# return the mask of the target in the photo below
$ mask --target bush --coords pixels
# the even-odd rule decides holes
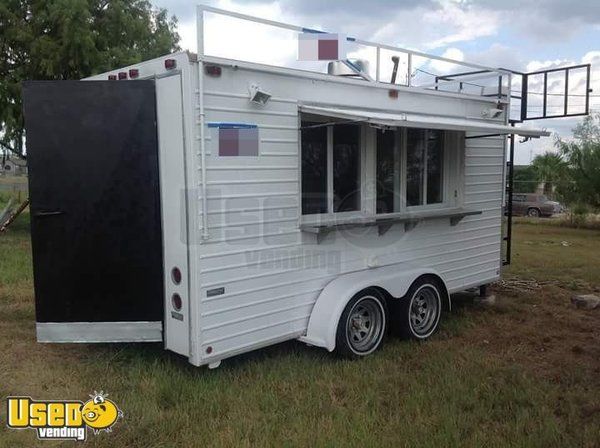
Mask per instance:
[[[13,196],[12,194],[8,192],[4,192],[0,191],[0,213],[2,210]]]
[[[572,227],[580,228],[585,227],[588,220],[588,212],[589,214],[588,208],[585,204],[577,203],[572,209],[569,215]]]

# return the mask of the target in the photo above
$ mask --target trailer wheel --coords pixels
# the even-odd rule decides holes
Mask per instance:
[[[367,289],[355,295],[348,303],[343,311],[338,324],[336,338],[336,353],[348,358],[359,358],[371,354],[381,346],[386,329],[387,319],[387,309],[385,299],[380,292],[374,289]]]
[[[439,280],[433,277],[427,276],[418,279],[411,285],[405,297],[399,300],[397,317],[399,321],[398,329],[401,335],[409,339],[422,340],[426,339],[433,335],[438,328],[441,316],[443,288]]]

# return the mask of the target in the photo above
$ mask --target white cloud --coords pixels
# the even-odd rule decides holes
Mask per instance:
[[[535,60],[531,61],[526,65],[526,72],[530,72],[557,67],[565,65],[569,63],[569,61],[565,59],[558,59],[554,60],[539,61]]]
[[[427,12],[422,18],[425,27],[430,27],[443,30],[444,35],[426,44],[426,48],[436,48],[459,42],[470,41],[480,37],[490,36],[496,34],[501,24],[501,17],[500,13],[490,10],[484,10],[474,7],[463,7],[459,4],[445,0],[441,3],[442,9]]]
[[[218,6],[232,6],[232,9],[264,12],[266,17],[271,17],[270,8],[283,10],[298,23],[308,23],[316,18],[326,29],[349,28],[342,31],[363,36],[375,35],[378,31],[388,26],[393,30],[393,41],[400,40],[408,44],[431,48],[445,46],[507,31],[516,32],[529,40],[534,40],[538,43],[558,42],[588,30],[600,30],[600,2],[595,0],[442,0],[379,0],[368,2],[361,0],[259,0],[243,1],[201,0],[205,3]],[[190,23],[194,14],[194,2],[187,0],[152,0],[155,5],[168,8],[169,12],[177,15],[182,23]]]
[[[458,65],[447,62],[436,60],[432,60],[429,65],[429,67],[439,74],[445,74],[454,71],[460,70],[460,67],[456,67]],[[465,61],[464,53],[458,48],[451,47],[446,49],[442,55],[442,57],[458,61]]]
[[[205,41],[204,48],[205,54],[240,60],[277,65],[281,65],[296,58],[296,33],[281,29],[221,15],[207,13],[205,17]],[[259,5],[252,7],[239,5],[228,0],[223,0],[218,4],[221,8],[254,15],[260,17],[285,21],[284,15],[277,4],[269,5]]]
[[[197,47],[197,42],[196,25],[195,21],[188,21],[186,22],[179,22],[178,27],[178,32],[181,38],[180,45],[182,49],[191,51],[196,53]]]
[[[501,3],[494,1],[433,0],[398,4],[394,1],[387,2],[384,7],[377,3],[367,7],[360,3],[325,2],[321,4],[316,0],[307,3],[288,0],[256,0],[246,4],[238,0],[208,0],[215,6],[252,15],[313,28],[343,32],[373,41],[419,50],[425,49],[443,51],[442,56],[461,61],[467,60],[489,66],[534,71],[547,68],[584,63],[592,63],[592,87],[596,95],[600,94],[600,47],[594,47],[579,58],[533,58],[527,55],[537,46],[535,39],[521,40],[524,45],[514,46],[503,43],[519,29],[526,37],[564,38],[574,32],[580,32],[586,23],[589,32],[597,32],[600,28],[593,24],[593,18],[569,13],[569,9],[552,0],[551,11],[537,3],[508,0]],[[206,28],[207,38],[205,49],[207,53],[231,58],[324,71],[326,63],[309,63],[296,61],[296,33],[207,14]],[[196,51],[195,8],[182,0],[154,0],[172,8],[180,15],[179,32],[182,38],[181,47]],[[401,56],[397,82],[406,83],[407,59],[405,54],[381,51],[381,78],[388,81],[392,68],[391,55]],[[570,129],[581,120],[573,118],[528,122],[524,125],[551,128],[565,138],[570,135]],[[419,68],[438,74],[461,71],[459,66],[440,61],[429,61],[415,56],[412,69]],[[545,138],[518,145],[524,150],[517,153],[519,162],[530,153],[536,154],[552,148],[552,139]],[[375,59],[374,50],[354,45],[349,48],[349,57],[370,59],[371,64],[370,75],[375,76]],[[549,79],[549,92],[559,94],[565,90],[559,79]],[[477,40],[498,34],[498,42],[483,50]],[[583,87],[583,73],[571,73],[571,83],[577,90]],[[548,104],[554,110],[560,109],[563,97],[556,95],[551,97]],[[542,91],[542,77],[530,81],[530,92]],[[541,110],[541,96],[532,95],[529,102],[532,109]],[[432,76],[420,73],[416,83],[432,83]],[[600,97],[591,101],[592,107],[600,108]],[[564,20],[555,14],[557,10],[563,10]],[[577,31],[563,31],[565,27],[575,27]],[[517,91],[521,88],[518,81],[512,86]],[[576,54],[577,48],[571,48],[572,53]]]

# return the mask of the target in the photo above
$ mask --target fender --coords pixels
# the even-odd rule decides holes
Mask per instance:
[[[328,283],[318,296],[310,316],[306,336],[299,338],[302,342],[312,345],[326,348],[329,352],[335,349],[337,326],[342,313],[346,305],[354,295],[365,288],[376,287],[384,289],[395,298],[403,297],[407,292],[411,284],[419,277],[425,274],[432,274],[442,278],[436,271],[430,268],[416,268],[402,269],[401,265],[386,266],[341,275]]]

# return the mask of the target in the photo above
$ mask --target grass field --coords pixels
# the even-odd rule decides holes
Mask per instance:
[[[40,399],[59,398],[86,399],[89,393],[102,389],[123,409],[125,415],[110,434],[88,435],[87,446],[167,447],[179,446],[396,446],[488,446],[591,447],[600,445],[600,310],[586,311],[574,309],[569,300],[572,291],[600,291],[600,232],[545,226],[515,225],[513,265],[505,273],[505,279],[538,280],[542,287],[517,293],[509,282],[492,288],[498,299],[493,306],[477,305],[470,296],[457,297],[454,311],[445,318],[440,332],[426,344],[389,338],[380,352],[360,362],[341,361],[324,351],[291,342],[225,361],[217,371],[191,367],[185,359],[164,351],[159,344],[135,345],[44,345],[35,343],[33,297],[28,216],[21,216],[8,233],[0,236],[0,395],[3,401],[0,407],[0,447],[58,446],[62,443],[38,442],[32,430],[8,430],[4,425],[6,395],[28,395]]]
[[[21,176],[0,176],[0,184],[27,184],[28,181],[27,176],[23,175],[19,175]]]
[[[26,176],[0,176],[0,203],[6,197],[13,196],[19,200],[27,198],[28,185]]]

